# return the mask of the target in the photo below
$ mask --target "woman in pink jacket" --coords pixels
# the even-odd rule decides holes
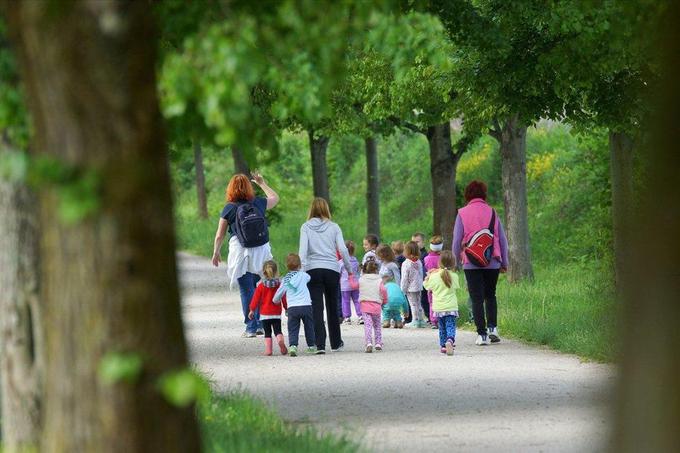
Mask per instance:
[[[497,310],[496,287],[500,271],[504,273],[507,268],[508,258],[507,253],[508,249],[507,240],[500,220],[493,209],[486,203],[487,187],[484,182],[475,180],[469,183],[464,192],[466,206],[458,210],[458,214],[455,222],[452,247],[454,256],[462,263],[472,304],[474,319],[478,335],[476,344],[481,346],[501,342],[497,326]],[[464,251],[466,247],[475,234],[491,226],[493,236],[493,243],[489,263],[485,266],[480,266],[473,263]],[[495,220],[492,227],[492,215]]]

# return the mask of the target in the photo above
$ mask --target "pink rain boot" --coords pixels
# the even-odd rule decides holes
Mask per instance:
[[[264,355],[269,356],[273,355],[272,354],[272,338],[265,338],[265,350]]]
[[[285,345],[284,337],[283,334],[279,334],[276,336],[278,344],[280,348],[280,351],[282,355],[286,355],[288,351]]]

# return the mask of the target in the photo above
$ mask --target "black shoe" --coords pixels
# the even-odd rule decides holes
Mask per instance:
[[[333,349],[330,350],[333,352],[338,352],[343,350],[344,348],[344,341],[341,341],[339,346],[337,348]]]

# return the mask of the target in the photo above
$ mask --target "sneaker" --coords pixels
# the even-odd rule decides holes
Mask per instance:
[[[359,325],[363,325],[364,323],[364,321],[362,317],[358,319],[358,323]]]
[[[395,323],[395,328],[400,329],[402,329],[404,326],[403,322],[397,321]]]
[[[293,345],[290,345],[288,351],[288,355],[292,357],[296,357],[298,354],[298,350],[297,346]]]
[[[438,325],[434,324],[431,324],[431,329],[438,329]]]
[[[343,324],[351,325],[351,320],[348,316],[348,318],[344,319]]]
[[[325,349],[316,349],[315,354],[317,355],[321,355],[325,354]]]
[[[489,345],[490,343],[487,335],[478,335],[476,340],[475,343],[476,345],[480,346]]]
[[[254,338],[257,336],[255,332],[244,331],[242,335],[240,335],[244,338]]]
[[[447,352],[446,347],[441,347],[440,350],[441,353],[446,354]]]
[[[445,345],[445,351],[448,356],[452,356],[454,353],[454,342],[451,340],[447,340],[446,344]]]
[[[382,351],[383,347],[382,344],[376,344],[375,346],[375,350],[378,351]]]
[[[365,350],[366,353],[372,353],[373,349],[371,344],[367,344]]]
[[[257,335],[255,336],[260,336],[264,335],[264,330],[262,328],[258,328],[260,329],[257,329],[255,333]]]
[[[498,343],[502,340],[501,339],[498,332],[498,328],[496,327],[492,327],[494,328],[489,328],[488,335],[489,338],[491,343]]]
[[[311,346],[307,348],[306,351],[307,354],[316,354],[317,350],[318,349],[314,346]]]
[[[391,327],[391,323],[390,320],[387,320],[383,322],[382,325],[383,328],[389,328]]]
[[[330,350],[333,352],[339,352],[343,350],[344,348],[344,343],[342,340],[340,344],[337,348],[333,349]]]

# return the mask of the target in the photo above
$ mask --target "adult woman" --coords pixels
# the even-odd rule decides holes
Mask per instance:
[[[352,274],[348,253],[340,227],[332,221],[329,206],[324,198],[315,198],[311,205],[308,217],[308,221],[303,224],[300,231],[299,255],[301,259],[303,268],[311,277],[308,286],[312,300],[317,348],[317,353],[325,353],[326,331],[324,320],[324,299],[328,326],[328,334],[332,351],[339,351],[344,345],[341,335],[337,308],[340,284],[340,276],[336,251],[339,251],[348,274]]]
[[[251,179],[264,191],[266,198],[256,197],[250,181],[246,175],[242,174],[234,175],[229,182],[225,192],[226,204],[221,213],[214,241],[214,250],[212,260],[213,265],[217,267],[220,261],[220,249],[227,232],[230,234],[227,270],[230,288],[234,288],[238,283],[244,317],[245,331],[242,336],[251,338],[263,333],[259,319],[259,312],[252,320],[248,318],[249,305],[265,261],[272,259],[271,248],[269,242],[255,247],[244,247],[239,241],[234,227],[238,207],[249,202],[264,216],[265,210],[270,209],[277,205],[279,198],[276,192],[269,187],[258,172],[254,172]]]
[[[462,261],[469,292],[471,298],[474,318],[478,335],[476,344],[480,346],[500,342],[500,338],[497,326],[497,309],[496,288],[499,272],[505,272],[508,263],[507,252],[507,240],[500,220],[493,209],[486,203],[487,187],[485,182],[474,180],[466,188],[464,194],[467,205],[459,210],[454,227],[452,248],[455,258]],[[491,225],[492,216],[495,217],[493,232],[493,248],[491,260],[487,266],[481,267],[472,263],[463,251],[463,247],[469,242],[473,235]]]

